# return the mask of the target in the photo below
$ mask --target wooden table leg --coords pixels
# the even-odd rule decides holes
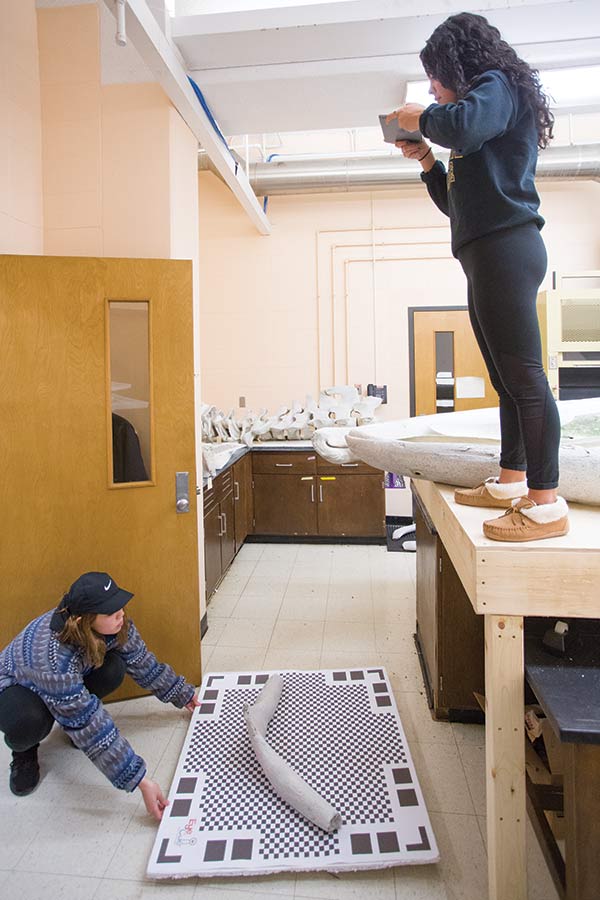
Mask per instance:
[[[518,616],[485,615],[486,718],[486,767],[489,900],[527,900],[526,858],[526,800],[525,783],[523,618]]]
[[[600,801],[600,745],[564,743],[563,747],[564,753],[564,802],[566,829],[566,900],[596,900],[600,895],[600,875],[598,863],[600,844],[600,819],[598,812]]]

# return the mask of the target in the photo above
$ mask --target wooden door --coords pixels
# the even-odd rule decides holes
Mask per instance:
[[[320,535],[368,537],[385,535],[385,498],[382,472],[377,475],[363,474],[322,475],[318,479],[318,530]]]
[[[244,542],[248,534],[253,531],[253,502],[252,479],[252,458],[250,453],[233,465],[235,515],[235,552],[237,552]]]
[[[156,655],[196,684],[200,676],[199,585],[196,506],[191,264],[187,261],[5,256],[0,257],[0,423],[2,537],[0,544],[3,599],[0,610],[1,643],[8,641],[32,618],[56,605],[73,580],[87,570],[108,571],[120,585],[136,594],[127,609]],[[142,313],[146,337],[146,400],[128,398],[124,378],[115,371],[116,328],[112,316]],[[114,393],[118,394],[120,419],[145,409],[146,423],[138,438],[145,443],[147,480],[115,482],[112,409]],[[176,513],[175,472],[189,472],[189,513]],[[120,697],[143,693],[132,681],[121,690]],[[126,364],[136,348],[126,346]]]
[[[267,535],[317,535],[316,495],[315,475],[284,475],[254,474],[254,503],[255,533]]]
[[[498,397],[492,386],[482,357],[471,328],[467,309],[439,309],[411,310],[413,318],[412,341],[412,381],[414,392],[414,415],[427,415],[442,411],[458,411],[498,405]],[[450,374],[450,378],[441,376],[441,372]],[[453,379],[453,384],[442,383]],[[449,349],[445,352],[444,343]],[[438,407],[440,400],[444,405]]]

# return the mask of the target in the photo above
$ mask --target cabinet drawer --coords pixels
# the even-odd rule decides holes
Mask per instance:
[[[311,452],[253,451],[252,456],[253,474],[316,474],[316,452]]]
[[[205,515],[226,498],[230,494],[233,492],[233,471],[230,469],[225,472],[218,475],[212,480],[212,486],[209,488],[205,487],[203,491],[203,506]]]
[[[211,488],[205,487],[203,489],[203,509],[205,518],[215,507],[218,507],[219,500],[217,492],[215,489],[215,481],[213,480]]]
[[[231,468],[217,476],[214,482],[214,489],[220,501],[233,492],[233,469]]]
[[[336,463],[328,461],[319,456],[317,459],[317,469],[318,473],[338,475],[365,474],[369,474],[373,475],[377,474],[383,477],[383,472],[363,462]]]

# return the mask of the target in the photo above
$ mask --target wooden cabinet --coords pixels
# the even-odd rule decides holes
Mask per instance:
[[[254,534],[299,536],[317,535],[316,484],[316,475],[286,474],[254,474]]]
[[[329,462],[319,457],[317,461],[318,485],[318,533],[323,536],[374,537],[385,537],[385,492],[382,472],[362,462],[356,462],[337,464]]]
[[[205,573],[207,598],[213,593],[248,534],[288,537],[302,536],[371,538],[385,536],[385,497],[382,472],[362,463],[335,465],[320,459],[314,451],[258,450],[247,454],[213,479],[212,486],[204,491]]]
[[[252,452],[254,492],[254,533],[263,535],[306,536],[317,535],[316,487],[316,453],[299,451],[261,451]]]
[[[473,692],[485,693],[483,617],[476,615],[453,565],[428,515],[414,494],[417,552],[416,560],[417,642],[429,699],[436,718],[448,718],[455,721],[473,721],[480,718],[481,712]]]
[[[347,537],[377,537],[385,535],[385,498],[382,473],[362,463],[352,463],[341,466],[325,462],[312,453],[289,451],[254,451],[253,456],[255,534],[296,536]]]
[[[235,541],[233,483],[233,474],[231,469],[215,477],[211,487],[204,491],[205,570],[206,592],[207,598],[211,595],[229,566],[235,554]]]
[[[221,579],[222,575],[221,550],[221,533],[222,527],[218,503],[207,504],[205,499],[204,514],[204,550],[205,572],[205,584],[206,598],[210,597]]]
[[[254,505],[253,498],[252,469],[252,455],[248,453],[233,465],[233,495],[235,530],[235,553],[239,550],[246,538],[253,530]]]
[[[376,474],[352,474],[318,475],[318,505],[317,509],[318,525],[318,534],[324,536],[376,537],[385,535],[385,496],[383,486],[383,473]]]

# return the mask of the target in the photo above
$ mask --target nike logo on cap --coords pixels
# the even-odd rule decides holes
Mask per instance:
[[[105,591],[109,590],[110,587],[112,583],[112,579],[110,579],[108,583],[104,588]]]

